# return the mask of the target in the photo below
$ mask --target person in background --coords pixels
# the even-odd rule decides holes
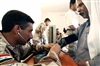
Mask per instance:
[[[58,55],[61,49],[59,45],[57,44],[53,44],[43,45],[39,46],[39,45],[34,46],[32,43],[30,46],[29,40],[33,38],[32,32],[33,30],[33,26],[34,22],[31,17],[23,12],[22,12],[18,10],[11,10],[7,12],[3,17],[1,23],[2,21],[1,25],[2,23],[2,29],[0,33],[0,44],[1,42],[0,46],[5,47],[1,49],[3,50],[1,51],[0,49],[0,54],[8,54],[14,58],[14,60],[15,60],[20,63],[21,61],[22,60],[26,58],[26,57],[32,53],[33,53],[33,55],[37,54],[43,51],[47,50],[50,52],[47,55],[48,56],[46,56],[39,61],[39,65],[47,65],[50,66],[50,63],[52,63],[56,66],[56,65],[61,66],[61,64],[59,60]],[[37,66],[38,66],[38,64],[36,64]],[[50,51],[49,50],[50,48]]]
[[[97,18],[93,19],[95,18],[90,19],[94,21],[90,21],[89,12],[90,14],[89,7],[88,9],[86,8],[90,6],[85,7],[87,6],[85,6],[86,2],[83,1],[85,0],[77,0],[78,4],[78,11],[80,15],[84,18],[88,18],[88,20],[79,27],[72,33],[74,34],[69,35],[69,36],[62,39],[62,40],[68,44],[70,44],[70,43],[75,41],[78,40],[77,48],[74,60],[77,64],[79,66],[100,66],[100,61],[99,63],[100,59],[100,50],[99,52],[100,48],[100,41],[99,43],[100,37],[100,30],[99,32],[100,28],[100,23],[99,25],[100,20],[99,19],[100,11],[99,7],[100,7],[100,3],[96,1],[89,0],[88,6],[89,5],[91,6],[90,4],[92,3],[95,3],[94,9],[95,7],[96,9],[90,11],[95,11],[91,13],[93,14],[95,12],[97,13],[95,14]],[[67,44],[62,43],[62,41],[59,42],[59,43],[62,47],[66,45]],[[90,34],[90,30],[94,30],[91,32]],[[99,30],[94,29],[96,28]],[[92,5],[92,7],[91,8],[93,7],[93,4]],[[95,15],[91,16],[94,17],[94,16]],[[91,42],[88,41],[92,40],[91,41]],[[98,3],[99,3],[99,4],[95,4]],[[95,31],[97,32],[94,32]],[[95,35],[97,36],[94,36]]]
[[[49,18],[45,18],[44,22],[39,24],[36,28],[35,31],[34,36],[33,34],[34,38],[33,36],[33,42],[36,46],[37,43],[39,45],[48,44],[48,38],[46,32],[46,28],[47,30],[51,21]],[[37,55],[33,57],[37,59],[36,64],[38,61],[39,60],[43,57],[47,55],[47,53],[49,52],[45,51],[40,54],[37,54]]]
[[[66,14],[65,15],[65,26],[67,29],[66,35],[67,34],[68,35],[72,33],[73,33],[73,30],[74,32],[76,28],[79,27],[79,23],[78,14],[76,12],[77,9],[76,0],[70,0],[70,8]],[[73,52],[76,51],[77,47],[77,42],[79,41],[74,41],[76,42],[71,43],[68,45],[66,45],[67,47],[71,49],[72,47],[73,49],[72,50]]]
[[[66,34],[67,30],[64,28],[63,27],[63,31],[62,38],[63,38],[69,35]]]
[[[56,32],[56,43],[58,43],[62,37],[62,35],[57,27]]]
[[[70,0],[70,8],[66,14],[65,15],[65,22],[67,30],[67,31],[71,31],[68,33],[72,33],[72,31],[74,31],[78,26],[79,28],[79,24],[77,16],[78,16],[76,13],[77,8],[76,4],[76,0]]]
[[[46,29],[48,28],[49,24],[51,21],[49,18],[46,18],[44,21],[44,23],[40,23],[35,30],[35,33],[33,38],[33,42],[40,45],[44,44],[48,44],[48,38],[46,34]]]

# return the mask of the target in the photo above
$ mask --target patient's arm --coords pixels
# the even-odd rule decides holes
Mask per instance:
[[[59,45],[57,44],[55,44],[50,50],[47,56],[43,57],[39,62],[38,64],[42,64],[40,65],[44,64],[45,65],[52,66],[53,63],[53,66],[61,66],[60,59],[59,61],[58,54],[59,54],[61,49]]]
[[[61,47],[67,46],[66,45],[71,43],[77,40],[78,40],[78,39],[75,34],[72,34],[68,36],[61,39],[58,43]]]

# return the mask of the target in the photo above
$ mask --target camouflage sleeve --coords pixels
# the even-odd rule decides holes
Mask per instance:
[[[45,31],[46,27],[42,22],[40,25],[40,30],[41,34]]]
[[[36,45],[36,49],[38,52],[45,51],[44,46],[45,45]]]
[[[24,53],[25,56],[28,52],[28,54],[34,53],[32,54],[35,55],[43,52],[44,50],[45,52],[44,45],[37,45],[39,44],[35,45],[33,45],[29,46],[31,45],[27,43],[24,47],[23,45]]]
[[[47,56],[43,57],[38,63],[37,66],[39,64],[47,66],[53,66],[51,65],[56,66],[61,66],[60,60],[59,59],[57,55],[54,51],[50,51]]]
[[[36,54],[42,53],[44,50],[45,52],[44,45],[37,45],[33,48],[33,52],[34,56]]]

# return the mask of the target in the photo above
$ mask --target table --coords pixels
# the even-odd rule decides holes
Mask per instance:
[[[76,64],[71,57],[63,52],[62,51],[59,55],[59,58],[61,62],[62,66],[78,66]]]
[[[26,61],[22,61],[27,64],[29,65],[27,66],[31,66],[32,65],[33,66],[34,65],[34,61],[33,54],[31,54],[31,55],[27,57],[28,58],[24,60]]]

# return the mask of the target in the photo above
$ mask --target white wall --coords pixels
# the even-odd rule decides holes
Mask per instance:
[[[5,13],[10,10],[14,9],[22,11],[26,13],[32,17],[35,22],[35,24],[33,26],[34,30],[39,23],[40,23],[41,19],[41,12],[40,8],[39,3],[35,1],[33,2],[32,0],[28,1],[28,0],[27,1],[23,0],[17,1],[19,0],[15,1],[11,0],[7,1],[2,1],[4,0],[0,1],[0,21],[1,22],[2,18]],[[0,31],[2,29],[1,24],[2,23],[0,23]],[[8,28],[9,28],[9,27],[8,26]],[[33,32],[34,34],[34,31]]]
[[[56,25],[56,28],[59,28],[60,32],[63,33],[63,29],[66,25],[66,23],[64,21],[65,13],[67,12],[42,12],[41,22],[43,22],[46,17],[47,19],[47,17],[51,19],[51,21],[50,25]],[[80,25],[81,24],[83,24],[87,19],[82,18],[80,15],[78,17]]]
[[[1,21],[2,18],[5,13],[10,10],[14,9],[22,11],[26,13],[32,17],[35,22],[34,26],[33,24],[33,29],[35,29],[37,25],[41,22],[43,22],[46,17],[47,19],[47,17],[51,19],[51,25],[56,25],[57,29],[58,27],[61,32],[64,32],[62,31],[65,25],[64,21],[64,17],[66,12],[42,12],[41,14],[41,8],[40,10],[39,2],[37,1],[32,0],[28,1],[29,0],[25,1],[26,0],[17,1],[19,0],[15,1],[11,0],[7,1],[2,1],[4,0],[0,1],[0,21]],[[1,30],[2,29],[1,24],[0,22],[0,29]],[[34,34],[34,31],[33,32]]]
[[[63,29],[65,25],[64,21],[64,17],[66,12],[42,12],[41,22],[43,22],[45,18],[48,18],[46,17],[50,18],[51,22],[50,25],[56,25],[56,28],[59,28],[60,32],[63,32]]]

